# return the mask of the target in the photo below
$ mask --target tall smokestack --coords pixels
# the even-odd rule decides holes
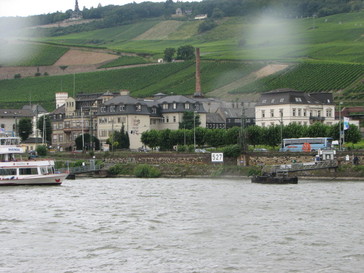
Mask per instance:
[[[200,67],[200,49],[198,48],[196,48],[196,82],[195,92],[194,97],[203,97],[203,95],[201,91],[201,84]]]

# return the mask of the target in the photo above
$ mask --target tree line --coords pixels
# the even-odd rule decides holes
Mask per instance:
[[[132,3],[121,6],[113,5],[103,6],[99,4],[97,7],[83,8],[82,13],[84,19],[103,19],[89,24],[76,25],[65,28],[44,29],[39,31],[49,35],[62,35],[73,32],[83,31],[100,28],[106,28],[135,22],[143,19],[163,17],[167,19],[171,17],[175,13],[177,8],[181,8],[186,13],[186,17],[180,20],[192,18],[196,15],[201,14],[207,14],[209,18],[220,18],[223,16],[236,16],[257,15],[261,13],[288,18],[305,17],[310,17],[314,16],[319,17],[348,12],[359,11],[364,7],[363,0],[265,0],[204,0],[200,2],[181,2],[170,0],[155,3],[154,2]],[[0,24],[14,20],[21,21],[29,26],[49,24],[56,23],[71,17],[72,10],[70,9],[65,12],[58,12],[27,17],[7,18],[0,18]],[[213,22],[204,22],[200,31],[213,27]]]
[[[195,144],[198,148],[206,146],[213,147],[220,147],[239,144],[242,147],[248,145],[263,145],[275,147],[280,145],[282,138],[315,137],[331,137],[334,139],[339,139],[339,123],[334,125],[327,125],[320,123],[316,123],[306,126],[293,123],[285,126],[275,125],[267,127],[262,127],[254,125],[245,128],[235,127],[228,129],[211,129],[199,127],[192,129],[186,129],[172,130],[168,129],[162,130],[151,130],[142,133],[141,140],[143,144],[153,149],[159,147],[160,150],[171,150],[178,145],[187,146]],[[345,142],[358,143],[361,139],[361,135],[358,127],[350,123],[349,129],[345,131]]]

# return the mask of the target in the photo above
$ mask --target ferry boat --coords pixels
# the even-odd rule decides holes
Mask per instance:
[[[24,150],[20,145],[20,137],[10,136],[8,134],[0,133],[0,186],[19,185],[60,185],[64,181],[68,174],[69,173],[59,173],[55,171],[55,167],[54,160],[29,158],[23,159],[21,154],[24,154]]]

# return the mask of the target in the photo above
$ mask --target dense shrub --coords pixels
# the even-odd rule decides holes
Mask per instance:
[[[161,174],[160,170],[157,169],[149,165],[145,164],[139,164],[135,169],[134,173],[136,177],[145,178],[155,178],[160,176]]]
[[[46,156],[47,154],[47,147],[42,145],[40,145],[36,147],[36,151],[39,156]]]
[[[223,150],[224,156],[227,157],[234,158],[238,157],[241,153],[241,149],[240,145],[234,144],[236,145],[232,145],[226,146]]]

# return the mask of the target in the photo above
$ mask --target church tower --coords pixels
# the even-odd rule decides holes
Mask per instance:
[[[75,3],[75,7],[74,11],[76,12],[80,12],[78,2],[78,0],[76,0]]]
[[[82,13],[79,8],[78,1],[79,0],[75,0],[75,8],[71,15],[70,20],[78,20],[82,19]]]

